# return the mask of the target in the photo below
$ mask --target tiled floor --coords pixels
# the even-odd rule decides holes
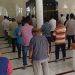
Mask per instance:
[[[64,61],[66,62],[62,61],[62,55],[60,50],[60,61],[56,63],[54,60],[55,60],[54,52],[55,48],[54,50],[54,45],[52,42],[52,52],[50,56],[49,65],[50,71],[50,75],[75,75],[75,72],[73,72],[73,65],[72,60],[73,62],[72,54],[72,50],[67,50],[67,54],[66,61]],[[3,56],[7,57],[12,61],[13,67],[13,74],[11,75],[33,75],[33,71],[31,63],[29,62],[29,58],[28,61],[28,67],[24,70],[20,67],[22,67],[22,57],[21,59],[17,59],[17,52],[13,53],[11,52],[11,48],[8,48],[8,46],[7,42],[2,39],[0,39],[0,50],[2,51],[3,55]]]

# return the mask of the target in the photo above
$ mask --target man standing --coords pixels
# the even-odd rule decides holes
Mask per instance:
[[[35,29],[37,28],[33,29],[32,34],[33,32],[33,37],[30,42],[30,44],[29,48],[30,46],[29,57],[32,61],[33,67],[34,75],[42,75],[43,72],[43,75],[49,75],[49,71],[48,60],[48,56],[50,55],[49,50],[49,46],[48,41],[45,36],[41,35],[42,34],[40,30],[41,29]]]
[[[9,21],[7,16],[4,16],[4,20],[2,21],[2,25],[3,27],[5,40],[9,39],[8,38],[8,34],[9,28]]]
[[[70,48],[71,40],[73,44],[75,41],[74,37],[75,35],[75,25],[74,14],[70,14],[70,20],[68,20],[66,24],[67,32],[68,45],[68,49],[70,49]]]
[[[51,25],[49,23],[49,19],[47,18],[45,18],[45,22],[42,26],[41,29],[43,34],[47,39],[49,43],[49,47],[51,51]]]
[[[66,29],[64,25],[59,21],[57,24],[54,34],[55,38],[55,51],[56,61],[58,61],[59,57],[59,53],[60,49],[61,49],[63,57],[64,62],[65,61],[66,53],[65,46],[66,46],[65,42],[66,44]]]
[[[66,18],[63,14],[59,15],[61,16],[60,20],[62,24],[64,24],[66,20]]]
[[[15,52],[16,48],[15,49],[16,45],[16,36],[14,36],[14,32],[16,28],[18,25],[17,21],[13,18],[12,21],[12,23],[9,28],[10,28],[10,29],[9,33],[12,41],[12,52]]]
[[[23,67],[25,70],[27,63],[27,54],[30,41],[33,36],[32,34],[32,30],[33,26],[31,26],[29,22],[30,22],[30,18],[28,17],[26,17],[25,20],[24,26],[22,26],[19,32],[19,34],[22,38],[22,46],[23,58]]]

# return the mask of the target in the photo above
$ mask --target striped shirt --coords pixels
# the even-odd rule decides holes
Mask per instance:
[[[66,43],[66,29],[64,25],[60,24],[61,25],[57,25],[57,26],[54,33],[55,39],[55,44],[61,44]]]

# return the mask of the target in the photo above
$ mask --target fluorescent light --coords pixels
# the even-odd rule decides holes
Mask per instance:
[[[67,4],[64,4],[63,8],[67,9],[68,8]]]

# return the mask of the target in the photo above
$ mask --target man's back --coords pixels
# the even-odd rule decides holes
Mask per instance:
[[[64,24],[66,20],[66,17],[64,16],[63,15],[60,19],[61,23]]]
[[[9,30],[9,20],[5,19],[4,19],[2,23],[2,25],[4,29],[5,30]]]
[[[27,23],[22,27],[21,28],[21,29],[19,33],[19,35],[22,35],[23,42],[25,46],[29,46],[29,43],[32,37],[33,37],[32,32],[32,30],[33,26],[31,26]]]
[[[33,37],[30,42],[30,49],[33,50],[33,55],[32,53],[33,60],[36,60],[34,61],[39,60],[37,61],[43,60],[48,58],[48,47],[49,45],[47,40],[45,36],[39,35],[37,35]]]
[[[14,36],[14,32],[16,28],[18,25],[16,21],[12,22],[12,23],[9,27],[9,31],[10,29],[9,33],[12,38]]]
[[[64,25],[60,24],[57,26],[56,27],[54,34],[55,32],[55,43],[57,44],[61,44],[66,43],[66,29]]]
[[[69,20],[66,24],[67,30],[67,35],[75,35],[75,20],[73,19]]]
[[[44,36],[49,37],[51,36],[50,31],[51,33],[51,24],[50,26],[49,22],[45,22],[47,23],[44,23],[44,25],[42,25],[41,29],[43,33]]]

